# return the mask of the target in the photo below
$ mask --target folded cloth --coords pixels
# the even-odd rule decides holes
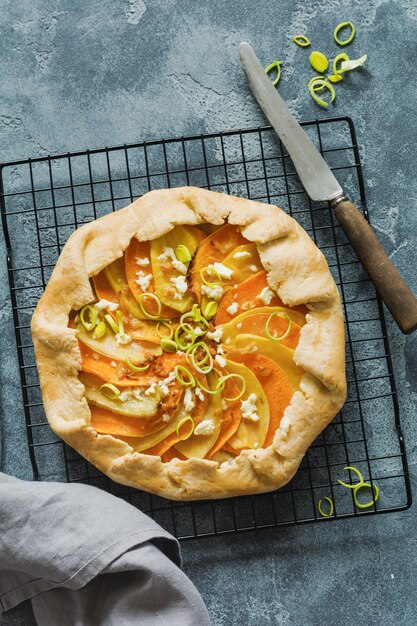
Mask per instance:
[[[45,483],[22,481],[0,473],[0,614],[27,599],[31,599],[37,624],[43,626],[129,626],[134,623],[149,626],[209,626],[210,622],[206,608],[197,590],[180,568],[181,560],[178,542],[155,522],[123,500],[96,488],[79,484]]]

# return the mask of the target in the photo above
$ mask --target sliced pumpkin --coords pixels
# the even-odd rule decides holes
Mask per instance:
[[[185,280],[185,274],[180,272],[174,266],[171,259],[161,260],[160,257],[164,252],[165,247],[171,249],[175,252],[176,247],[183,244],[187,249],[192,257],[199,244],[199,238],[195,233],[194,229],[184,226],[176,226],[170,232],[150,242],[150,255],[154,279],[155,293],[163,304],[173,309],[182,313],[190,309],[195,301],[194,297],[189,289],[183,294],[179,293],[175,287],[174,281],[178,279]]]
[[[251,449],[263,446],[269,428],[270,418],[270,411],[268,401],[265,393],[260,383],[257,378],[249,368],[242,364],[227,359],[227,372],[242,375],[246,382],[246,389],[241,401],[247,400],[251,394],[255,394],[256,398],[256,413],[259,419],[256,421],[246,419],[243,414],[238,428],[235,433],[228,441],[226,449],[230,449],[236,453],[244,449]]]
[[[264,288],[269,287],[266,277],[267,273],[263,270],[229,290],[220,300],[215,320],[217,324],[223,324],[228,322],[242,312],[255,308],[265,306],[265,304],[259,297]],[[275,306],[286,307],[285,303],[275,293],[268,306]],[[297,311],[304,315],[308,312],[307,308],[303,305],[291,307],[292,310]],[[235,302],[239,305],[236,312],[231,314],[226,310]]]
[[[283,370],[271,359],[263,355],[256,353],[249,354],[240,352],[228,354],[229,359],[243,364],[255,374],[262,387],[268,401],[270,412],[270,421],[263,447],[268,447],[272,442],[285,410],[289,404],[293,394],[293,390],[289,381]]]
[[[224,342],[228,337],[233,344],[236,335],[244,333],[258,335],[267,339],[266,330],[266,324],[272,313],[283,313],[289,317],[292,321],[290,333],[280,343],[294,350],[297,346],[299,339],[301,329],[298,322],[304,323],[304,316],[297,311],[283,307],[261,307],[244,312],[233,318],[231,322],[223,325],[222,337]],[[275,315],[270,321],[268,328],[270,334],[278,336],[282,336],[286,332],[288,325],[288,319]]]
[[[118,302],[118,298],[113,290],[110,285],[103,271],[101,271],[98,275],[94,276],[92,280],[93,280],[94,289],[96,294],[97,300],[105,299],[111,302]]]
[[[154,417],[158,412],[162,397],[159,387],[155,386],[154,393],[147,395],[139,391],[136,396],[131,395],[124,401],[117,399],[112,399],[99,389],[104,384],[102,380],[90,374],[80,372],[79,379],[85,387],[85,396],[89,404],[105,409],[119,415],[123,415],[131,417],[146,418]]]
[[[81,342],[93,351],[106,356],[116,361],[126,361],[128,357],[133,363],[140,364],[144,363],[149,356],[158,356],[162,353],[162,349],[157,344],[144,342],[138,343],[134,341],[128,344],[122,345],[117,345],[115,336],[111,330],[108,330],[104,336],[99,339],[95,339],[92,333],[87,331],[80,323],[76,327],[76,336]]]
[[[91,423],[95,431],[101,434],[110,434],[121,438],[128,437],[143,438],[159,431],[166,427],[166,423],[162,421],[160,413],[154,419],[129,417],[124,415],[119,415],[101,407],[90,405],[91,417]]]
[[[214,445],[220,432],[222,411],[221,404],[221,393],[210,394],[208,410],[203,420],[209,420],[214,423],[215,428],[213,433],[205,435],[192,435],[186,440],[178,442],[175,447],[181,454],[188,458],[204,458]],[[213,380],[213,375],[208,374],[207,378],[207,382],[210,388],[216,383],[217,379]]]
[[[293,391],[297,391],[300,385],[300,381],[305,371],[294,363],[294,351],[278,342],[274,342],[255,335],[247,334],[238,334],[235,339],[233,347],[252,355],[256,352],[273,360],[283,370],[291,385]]]
[[[197,250],[192,261],[191,268],[191,277],[192,289],[200,303],[202,297],[201,290],[202,282],[200,272],[204,267],[215,262],[221,262],[234,250],[240,246],[249,244],[241,233],[238,227],[230,224],[226,224],[212,233],[202,241]]]
[[[238,246],[222,260],[222,264],[234,271],[231,279],[232,284],[240,283],[249,278],[263,269],[258,253],[256,244],[252,243]]]

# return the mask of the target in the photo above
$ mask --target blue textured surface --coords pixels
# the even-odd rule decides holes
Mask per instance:
[[[386,248],[412,288],[417,293],[416,251],[417,243],[417,195],[415,131],[417,120],[415,72],[417,17],[417,0],[351,0],[347,3],[320,0],[314,3],[241,0],[152,0],[69,2],[50,0],[3,0],[1,13],[2,93],[0,117],[1,161],[146,139],[259,125],[265,122],[246,86],[236,55],[240,40],[250,41],[265,64],[277,57],[285,62],[280,91],[301,120],[341,113],[351,115],[357,130],[372,222]],[[253,626],[341,624],[370,625],[413,625],[416,621],[417,526],[414,506],[405,513],[184,543],[185,569],[201,591],[215,625],[246,624]],[[1,353],[0,386],[3,430],[2,469],[21,478],[31,478],[21,407],[14,339],[10,305],[2,239],[0,243],[0,293]],[[368,67],[337,88],[338,96],[331,113],[317,109],[304,89],[308,72],[308,52],[290,43],[293,34],[307,33],[316,48],[334,55],[332,32],[336,23],[349,18],[357,25],[357,36],[347,52],[354,58],[368,52]],[[403,337],[389,319],[388,327],[398,385],[402,420],[413,484],[415,489],[417,450],[416,406],[417,388],[417,335]],[[9,625],[33,623],[29,606],[9,612],[2,623]]]

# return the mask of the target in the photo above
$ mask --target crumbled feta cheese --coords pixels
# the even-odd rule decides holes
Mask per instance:
[[[218,343],[221,341],[223,331],[222,326],[217,326],[214,331],[209,331],[206,333],[206,337]]]
[[[259,420],[259,417],[256,412],[257,410],[256,402],[257,400],[257,396],[255,393],[251,393],[246,400],[241,400],[241,408],[242,418],[255,422]]]
[[[174,249],[169,247],[164,247],[163,252],[157,257],[159,261],[163,263],[169,260],[171,260],[173,267],[180,273],[185,275],[187,272],[187,265],[180,261],[176,257]]]
[[[237,329],[241,329],[242,327],[242,322],[238,322],[236,325]]]
[[[213,421],[208,419],[205,419],[199,424],[195,427],[194,432],[195,435],[212,435],[215,430],[215,425]]]
[[[170,279],[170,283],[174,286],[177,292],[174,296],[174,299],[179,299],[179,301],[186,292],[188,288],[188,285],[185,276],[177,276],[179,277],[174,277]]]
[[[142,292],[146,292],[149,288],[153,277],[152,274],[146,274],[141,270],[139,270],[136,274],[137,278],[134,282],[141,288]]]
[[[223,398],[221,402],[222,410],[224,411],[228,409],[228,405],[226,401]]]
[[[204,401],[205,397],[202,391],[199,387],[196,386],[194,392],[195,390],[195,394],[200,401]]]
[[[256,441],[253,445],[253,448],[256,449],[259,447],[259,443],[257,442]]]
[[[110,364],[111,367],[115,368],[117,367],[117,363],[115,361],[111,361]]]
[[[231,337],[227,337],[225,341],[225,344],[228,345],[232,343],[232,341]]]
[[[221,354],[220,355],[224,354],[224,350],[222,346],[223,345],[218,345],[217,348],[217,354]]]
[[[260,293],[257,297],[266,305],[269,305],[273,297],[274,297],[274,293],[269,287],[265,287]]]
[[[196,404],[194,395],[191,389],[187,388],[185,391],[184,396],[184,409],[187,413],[192,411],[195,407]]]
[[[240,258],[245,258],[250,257],[252,256],[250,252],[246,251],[237,251],[233,256],[233,258],[239,259]]]
[[[222,368],[226,367],[227,363],[226,361],[221,355],[217,354],[214,359],[218,365]]]
[[[131,396],[132,395],[131,392],[127,391],[122,391],[118,397],[118,399],[122,402],[126,402]]]
[[[169,395],[170,391],[169,389],[169,385],[172,385],[175,380],[175,375],[173,371],[168,375],[168,377],[158,382],[158,386],[160,389],[162,396],[166,396]]]
[[[207,296],[209,298],[217,301],[222,297],[223,293],[223,289],[221,285],[208,285],[202,284],[201,286],[201,290],[202,294]]]
[[[231,315],[235,315],[233,314],[237,313],[239,306],[237,302],[233,302],[225,311]]]
[[[216,271],[219,276],[226,279],[230,279],[231,278],[233,274],[233,270],[229,268],[221,263],[216,262],[213,264],[208,266],[208,268],[212,268]]]
[[[162,416],[162,421],[166,423],[167,422],[169,422],[171,418],[170,414],[166,413],[165,412]]]
[[[118,346],[123,345],[129,344],[132,340],[130,336],[124,332],[122,333],[118,332],[115,336],[116,343]]]
[[[141,258],[137,257],[136,258],[135,260],[137,265],[143,267],[148,266],[150,263],[150,261],[148,257]]]
[[[111,311],[116,311],[119,307],[118,303],[114,303],[105,299],[101,299],[101,300],[93,305],[99,310],[107,309]]]
[[[156,385],[157,384],[153,383],[144,391],[144,394],[147,396],[154,395],[156,391]]]
[[[252,264],[248,266],[249,268],[252,272],[256,272],[258,271],[258,267],[256,265]]]

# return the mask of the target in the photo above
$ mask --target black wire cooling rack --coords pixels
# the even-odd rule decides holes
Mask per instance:
[[[312,203],[299,182],[291,161],[271,127],[258,128],[153,141],[11,162],[1,165],[1,213],[8,254],[8,267],[29,450],[35,479],[80,482],[96,485],[124,498],[150,515],[181,539],[230,533],[246,530],[373,514],[406,509],[412,501],[394,378],[382,306],[373,287],[337,224],[327,203]],[[150,189],[193,185],[276,204],[288,211],[309,233],[325,255],[342,296],[346,323],[348,397],[344,408],[312,445],[294,479],[284,488],[270,494],[216,501],[188,503],[173,502],[113,483],[55,436],[49,428],[43,409],[30,331],[31,316],[49,278],[60,251],[71,233],[80,225],[122,207]],[[338,117],[303,124],[346,191],[367,217],[363,179],[354,127],[350,118]],[[354,465],[381,491],[378,503],[370,509],[360,510],[355,507],[351,491],[338,485],[337,478],[348,479],[345,465]],[[333,518],[320,518],[316,503],[325,496],[331,497],[335,505]]]

